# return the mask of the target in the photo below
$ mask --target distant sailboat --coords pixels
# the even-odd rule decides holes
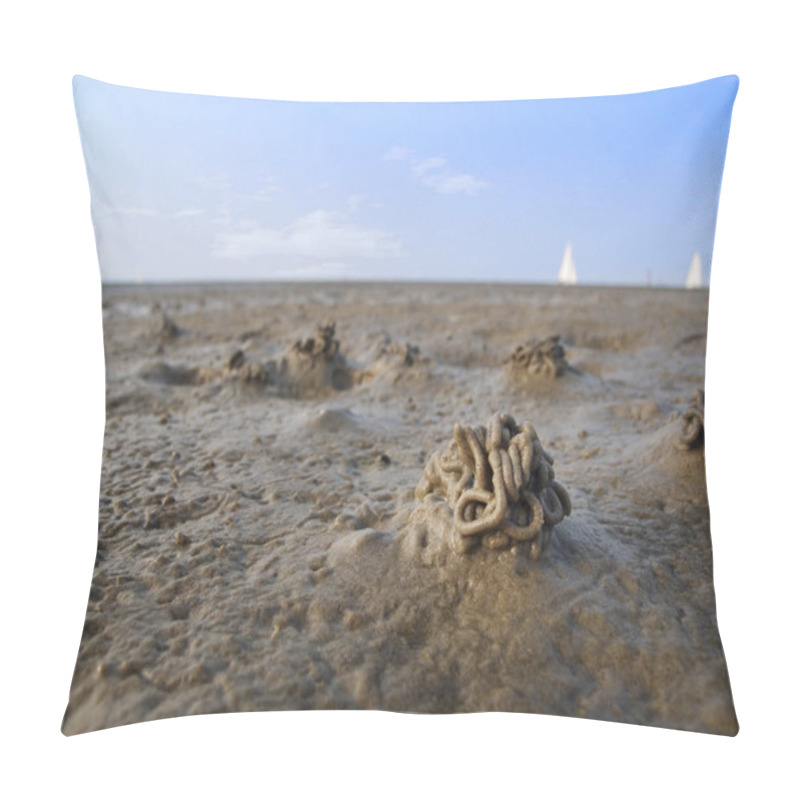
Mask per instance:
[[[560,269],[558,275],[558,284],[573,285],[577,283],[576,268],[572,253],[572,245],[568,243],[566,247]]]
[[[701,260],[699,252],[695,252],[688,273],[685,286],[686,289],[702,288],[702,269]]]

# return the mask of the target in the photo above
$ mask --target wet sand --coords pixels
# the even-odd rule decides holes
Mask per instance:
[[[516,286],[286,284],[245,286],[103,287],[103,310],[107,383],[107,414],[100,498],[98,556],[64,730],[68,734],[177,715],[277,709],[377,709],[424,713],[518,711],[593,718],[731,735],[738,729],[716,620],[703,446],[681,447],[685,412],[704,380],[708,291]],[[448,446],[456,423],[482,426],[498,411],[533,425],[573,506],[537,560],[510,548],[458,554],[440,545],[448,507],[422,504],[414,495],[430,456]],[[559,374],[520,368],[519,346],[560,334],[567,366]]]

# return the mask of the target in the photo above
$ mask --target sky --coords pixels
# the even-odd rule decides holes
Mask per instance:
[[[710,273],[719,194],[737,77],[729,76],[687,86],[637,94],[591,98],[441,103],[316,103],[225,98],[124,88],[78,76],[73,81],[76,111],[88,176],[101,276],[104,282],[307,280],[393,280],[555,282],[566,245],[571,243],[579,283],[683,286],[694,252],[700,252],[706,285]]]

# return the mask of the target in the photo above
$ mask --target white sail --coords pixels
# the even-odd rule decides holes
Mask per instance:
[[[690,289],[701,288],[702,284],[702,266],[699,252],[695,252],[688,273],[685,288]]]
[[[558,283],[570,285],[577,283],[576,268],[572,253],[572,246],[569,242],[566,247],[561,266],[558,275]]]

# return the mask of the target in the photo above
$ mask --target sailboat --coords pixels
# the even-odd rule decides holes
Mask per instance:
[[[572,244],[568,243],[565,250],[558,276],[558,284],[573,285],[577,283],[576,268],[572,253]]]
[[[702,284],[702,266],[699,252],[695,252],[690,266],[686,281],[685,288],[690,289],[701,288]]]

